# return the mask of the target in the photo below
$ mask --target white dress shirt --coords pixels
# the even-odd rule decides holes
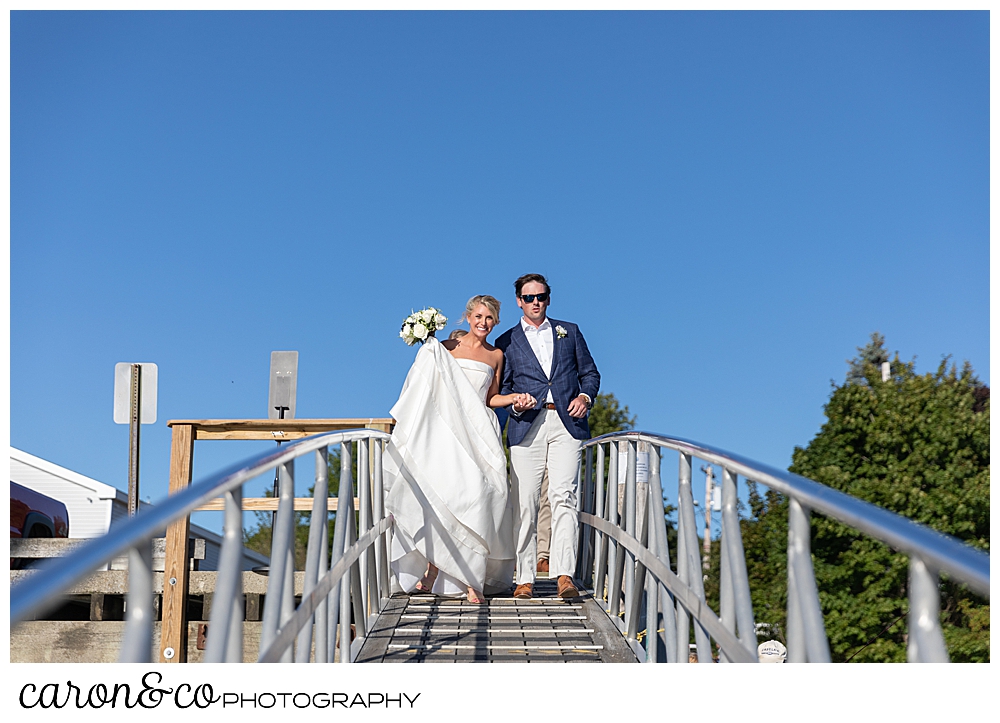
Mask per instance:
[[[521,322],[522,329],[533,352],[546,376],[550,378],[554,349],[553,329],[548,317],[537,327],[531,324],[526,318],[522,317]],[[546,403],[553,403],[554,399],[550,387],[546,399]]]

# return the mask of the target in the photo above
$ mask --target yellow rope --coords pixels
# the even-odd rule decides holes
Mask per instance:
[[[638,642],[642,642],[647,633],[646,629],[642,629],[644,630],[638,632],[636,638]],[[658,629],[656,632],[658,633],[665,632],[665,629]]]

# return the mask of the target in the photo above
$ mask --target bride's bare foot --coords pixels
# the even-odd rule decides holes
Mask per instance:
[[[434,565],[429,563],[425,574],[415,586],[416,591],[424,593],[430,593],[432,589],[438,573],[438,569]]]
[[[469,586],[467,594],[467,599],[470,603],[477,604],[482,604],[486,602],[484,595],[478,591]]]

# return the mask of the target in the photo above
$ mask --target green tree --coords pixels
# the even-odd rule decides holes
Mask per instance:
[[[595,437],[614,432],[630,430],[634,429],[636,421],[636,416],[629,416],[629,409],[627,405],[622,407],[613,393],[597,394],[589,413],[588,422],[591,436]]]
[[[883,383],[879,364],[888,359],[881,336],[873,334],[871,343],[851,362],[847,381],[834,390],[825,408],[826,422],[808,446],[795,449],[790,470],[959,538],[980,549],[989,550],[989,392],[966,363],[960,371],[945,358],[934,373],[916,374],[913,363],[893,358],[891,377]],[[877,662],[906,660],[908,560],[881,543],[823,516],[813,514],[812,547],[816,577],[834,661]],[[786,591],[787,499],[751,485],[749,518],[741,521],[756,619],[785,630]],[[963,587],[944,580],[942,584],[942,629],[953,661],[989,661],[989,605]]]
[[[877,331],[872,333],[869,343],[863,347],[857,347],[858,356],[853,359],[847,361],[849,368],[846,381],[849,384],[867,385],[873,369],[881,373],[881,365],[889,360],[889,355],[884,346],[884,337]]]

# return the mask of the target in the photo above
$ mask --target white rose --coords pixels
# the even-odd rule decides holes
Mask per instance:
[[[416,338],[421,340],[425,340],[428,335],[428,330],[426,326],[422,323],[417,323],[413,328],[412,334]]]
[[[434,313],[431,309],[426,309],[419,313],[420,320],[425,323],[429,322],[433,319]]]
[[[405,340],[409,335],[410,337],[410,330],[409,330],[404,326],[401,330],[399,334],[399,336]]]

